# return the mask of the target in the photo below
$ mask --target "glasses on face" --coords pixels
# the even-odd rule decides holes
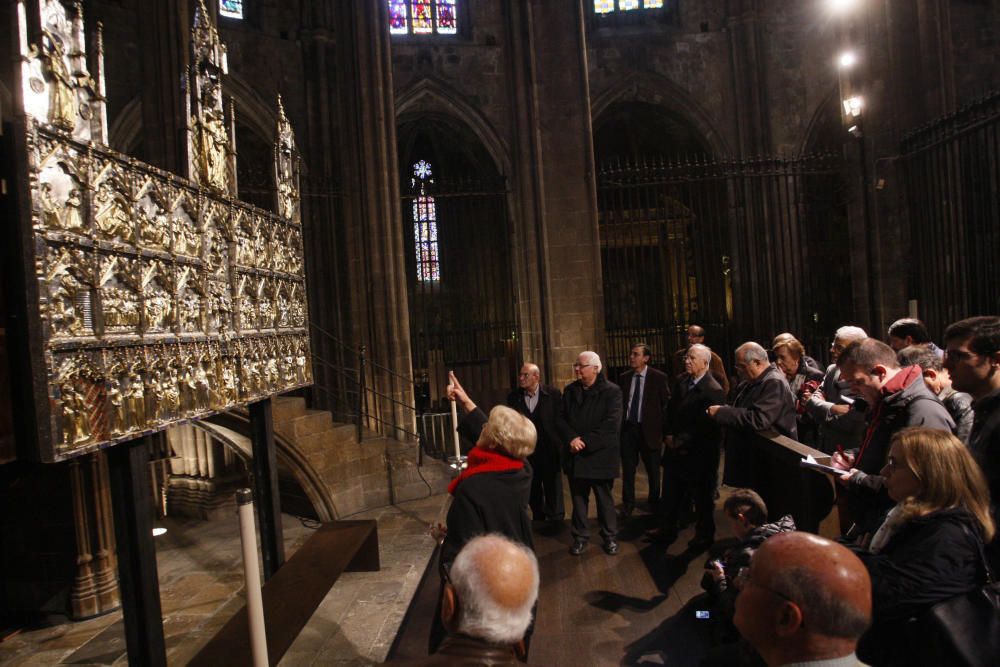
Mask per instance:
[[[804,612],[799,604],[790,597],[778,591],[753,581],[750,567],[742,567],[738,572],[736,579],[737,586],[741,591],[745,591],[748,586],[752,583],[757,588],[761,589],[796,605],[800,610],[803,615],[802,627],[805,627],[804,616]]]

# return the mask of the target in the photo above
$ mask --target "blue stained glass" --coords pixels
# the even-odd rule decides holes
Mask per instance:
[[[606,14],[614,11],[615,0],[594,0],[594,9],[596,14]]]
[[[662,8],[664,4],[663,0],[644,0],[644,9],[655,9]]]
[[[636,9],[639,7],[639,0],[620,0],[620,9],[624,11],[628,11]]]
[[[242,19],[244,18],[243,9],[243,0],[220,0],[219,9],[220,15],[229,18]]]
[[[456,0],[437,0],[437,23],[436,27],[439,34],[457,34],[457,21],[455,11]]]

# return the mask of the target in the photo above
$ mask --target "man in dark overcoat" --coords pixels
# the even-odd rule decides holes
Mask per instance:
[[[708,415],[725,428],[726,446],[724,482],[731,486],[752,488],[769,501],[770,489],[762,488],[769,473],[766,463],[755,454],[757,431],[771,430],[797,441],[795,399],[782,372],[770,363],[765,349],[756,342],[747,342],[735,350],[735,365],[741,384],[738,388],[732,406],[716,405],[708,407]]]
[[[664,460],[665,474],[663,496],[665,507],[662,534],[670,542],[676,535],[681,500],[690,496],[694,501],[696,516],[695,538],[690,543],[692,547],[707,547],[713,543],[715,531],[714,514],[714,501],[722,435],[721,426],[706,414],[709,407],[725,402],[725,392],[710,372],[711,352],[705,345],[695,344],[689,347],[685,357],[686,372],[680,377],[668,408],[669,420],[669,432]]]
[[[575,540],[570,550],[571,555],[580,555],[586,548],[590,534],[587,519],[590,492],[594,493],[604,550],[610,555],[617,554],[617,525],[612,490],[614,479],[619,476],[620,467],[619,438],[622,415],[622,396],[619,387],[605,378],[601,372],[602,366],[600,358],[594,351],[584,351],[578,357],[573,369],[578,379],[564,388],[562,402],[563,460],[572,495],[572,532]]]
[[[558,426],[561,407],[561,393],[557,388],[540,383],[540,368],[532,363],[524,363],[521,368],[518,377],[519,389],[508,394],[507,405],[525,415],[536,427],[537,441],[534,453],[528,457],[533,473],[531,486],[530,503],[533,520],[562,521],[565,515],[560,457],[560,432]]]
[[[664,434],[664,414],[670,398],[668,378],[666,374],[649,366],[652,351],[645,343],[636,343],[631,350],[629,360],[631,369],[619,377],[618,384],[622,392],[625,418],[622,424],[621,443],[622,477],[622,502],[621,517],[626,520],[633,513],[635,506],[635,476],[640,458],[648,476],[648,499],[651,511],[655,511],[660,497],[660,467]]]

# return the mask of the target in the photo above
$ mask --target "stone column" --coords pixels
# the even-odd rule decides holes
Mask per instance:
[[[188,71],[191,22],[188,0],[164,0],[159,2],[142,4],[139,26],[143,82],[141,91],[144,153],[142,157],[146,162],[178,174],[185,174],[187,170],[185,96],[187,92],[180,85],[182,74]]]
[[[71,614],[74,619],[82,619],[94,616],[99,613],[97,594],[92,562],[89,510],[90,501],[81,458],[76,458],[69,463],[70,469],[74,523],[76,534],[77,555],[76,560],[77,569],[70,595]],[[85,458],[93,458],[92,454]]]
[[[310,4],[303,41],[309,107],[307,164],[317,171],[316,180],[335,184],[341,195],[330,202],[307,201],[313,261],[309,267],[315,322],[351,345],[366,345],[370,361],[408,377],[412,375],[403,241],[396,153],[395,120],[386,3],[379,0],[327,0]],[[413,384],[386,372],[375,371],[376,389],[399,403],[413,405]],[[369,406],[384,420],[415,431],[414,414],[396,403],[369,396]],[[322,341],[318,349],[327,349],[326,358],[350,369],[357,365],[354,353]],[[338,382],[338,377],[328,374],[328,382]],[[341,406],[350,412],[355,406]]]
[[[104,450],[95,453],[90,457],[94,506],[94,534],[96,538],[96,548],[94,552],[93,570],[98,604],[102,613],[118,608],[120,604],[120,594],[117,576],[117,557],[107,460]]]
[[[731,111],[738,139],[738,146],[741,157],[771,154],[773,149],[770,128],[770,116],[767,99],[766,59],[764,51],[766,40],[762,34],[759,0],[728,0],[726,25],[729,38],[731,72],[735,106]]]
[[[573,378],[572,364],[579,352],[590,348],[602,353],[604,334],[602,280],[586,44],[583,1],[557,3],[534,0],[527,2],[507,1],[508,41],[514,100],[515,153],[512,180],[515,220],[514,274],[517,285],[525,357],[541,362],[549,380],[560,386]]]

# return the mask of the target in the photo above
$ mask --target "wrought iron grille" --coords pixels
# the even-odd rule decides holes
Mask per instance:
[[[911,134],[902,143],[902,164],[905,173],[911,255],[908,270],[909,295],[919,300],[921,317],[936,337],[951,322],[975,314],[1000,313],[1000,267],[997,262],[1000,249],[1000,92],[994,92],[957,112]]]
[[[843,180],[838,159],[831,156],[809,156],[798,159],[711,160],[706,158],[684,161],[639,158],[603,165],[597,178],[608,362],[612,374],[625,368],[631,343],[642,340],[654,348],[654,365],[669,364],[673,350],[685,345],[686,326],[695,323],[707,329],[707,343],[728,361],[736,344],[752,338],[766,345],[777,332],[792,331],[816,357],[821,355],[835,326],[851,321],[850,303],[827,299],[831,280],[850,293]]]

